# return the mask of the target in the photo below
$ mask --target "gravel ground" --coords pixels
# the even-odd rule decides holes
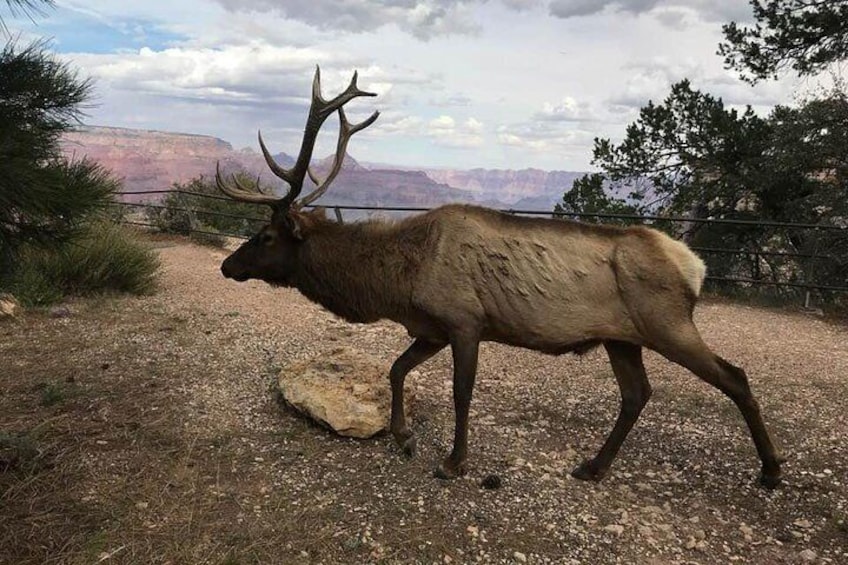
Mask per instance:
[[[280,366],[346,344],[391,362],[410,342],[403,329],[387,322],[362,327],[346,324],[290,290],[224,280],[217,271],[223,251],[161,241],[162,289],[153,297],[88,300],[70,304],[70,317],[56,319],[39,312],[0,325],[0,419],[0,432],[35,436],[47,463],[27,470],[0,471],[0,560],[5,562],[258,563],[848,563],[848,428],[844,422],[848,367],[848,327],[814,317],[706,300],[696,311],[696,322],[713,350],[747,371],[771,433],[787,458],[784,485],[772,493],[756,486],[759,463],[741,416],[731,402],[684,370],[650,352],[644,360],[655,394],[602,483],[586,484],[569,477],[570,468],[595,453],[611,427],[618,410],[618,390],[602,349],[580,356],[552,356],[484,343],[471,417],[468,476],[448,483],[431,478],[432,469],[451,446],[453,418],[449,354],[443,351],[406,380],[417,391],[411,424],[418,437],[418,457],[407,461],[388,435],[366,440],[339,439],[280,405],[271,386]],[[63,401],[48,405],[43,394],[53,386],[65,392]],[[502,487],[488,491],[479,484],[489,474],[500,476]]]

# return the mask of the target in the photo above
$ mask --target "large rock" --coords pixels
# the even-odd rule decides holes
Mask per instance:
[[[4,293],[0,293],[0,319],[8,318],[12,318],[17,315],[19,308],[19,304],[12,294]]]
[[[283,369],[278,377],[279,389],[285,401],[299,411],[344,436],[360,438],[367,438],[387,429],[389,424],[391,392],[388,376],[390,364],[358,351],[348,348],[341,348],[304,361],[297,362]],[[408,414],[413,400],[412,387],[408,376],[405,397]]]

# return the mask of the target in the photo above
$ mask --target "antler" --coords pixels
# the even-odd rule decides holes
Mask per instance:
[[[281,167],[273,158],[265,145],[260,132],[258,136],[260,146],[267,164],[274,174],[285,181],[290,187],[288,193],[281,199],[248,191],[233,177],[235,188],[228,186],[222,181],[219,170],[216,174],[216,183],[223,192],[234,199],[250,202],[269,204],[275,206],[300,208],[319,198],[327,189],[340,170],[348,142],[352,135],[370,125],[378,118],[379,112],[375,111],[367,120],[352,126],[346,119],[342,107],[354,98],[362,96],[376,96],[376,94],[360,90],[357,85],[358,72],[354,72],[352,79],[345,91],[328,101],[321,95],[320,68],[316,67],[312,90],[312,98],[299,154],[294,166],[289,169]],[[332,171],[322,183],[318,183],[309,167],[318,133],[325,120],[335,111],[339,112],[341,127]],[[318,185],[317,189],[295,204],[296,199],[302,190],[306,174]]]
[[[247,202],[264,204],[275,205],[281,200],[278,197],[260,192],[258,178],[256,184],[256,191],[251,190],[243,186],[235,175],[232,175],[232,180],[235,187],[230,186],[225,183],[221,177],[219,161],[216,165],[216,183],[219,189],[228,196],[236,200]]]
[[[371,116],[362,122],[352,125],[347,119],[342,107],[339,107],[338,111],[340,126],[339,136],[337,144],[337,148],[332,167],[324,181],[320,182],[310,167],[307,171],[313,183],[317,184],[317,189],[312,192],[297,202],[296,206],[299,208],[308,205],[319,198],[324,194],[339,172],[346,154],[346,149],[349,141],[352,135],[371,125],[379,117],[379,112],[375,111]]]

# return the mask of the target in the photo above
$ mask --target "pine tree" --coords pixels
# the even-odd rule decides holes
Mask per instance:
[[[20,14],[31,16],[34,14],[42,14],[44,7],[53,7],[55,4],[54,0],[5,0],[8,11],[14,16]],[[8,35],[8,30],[3,19],[2,14],[0,14],[0,30]]]
[[[739,71],[748,82],[755,83],[759,80],[775,77],[781,70],[790,67],[800,75],[812,75],[824,70],[829,64],[848,59],[848,0],[750,0],[756,24],[752,27],[745,27],[733,22],[722,26],[726,42],[720,44],[718,54],[725,58],[725,66]]]
[[[106,171],[90,161],[67,162],[61,155],[59,137],[79,122],[85,102],[91,93],[91,84],[49,52],[41,40],[20,48],[14,40],[9,40],[0,53],[0,274],[7,273],[16,252],[25,244],[41,245],[60,242],[69,237],[86,217],[108,204],[117,186]]]

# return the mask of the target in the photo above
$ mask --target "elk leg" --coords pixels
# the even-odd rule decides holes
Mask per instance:
[[[446,344],[425,340],[418,337],[409,347],[392,365],[389,376],[391,385],[391,419],[390,428],[395,440],[406,455],[411,457],[415,455],[416,447],[416,441],[414,436],[407,426],[404,407],[404,384],[407,374],[413,369],[430,358],[444,348]]]
[[[642,346],[629,343],[616,341],[604,342],[621,394],[621,404],[619,414],[612,430],[597,455],[592,459],[584,462],[572,471],[572,476],[582,480],[600,481],[606,474],[621,446],[651,396],[651,388],[646,375],[642,360]]]
[[[434,471],[434,476],[441,479],[453,479],[466,473],[467,442],[468,430],[468,418],[472,393],[476,375],[479,345],[479,339],[475,337],[459,337],[452,340],[453,367],[453,393],[455,412],[455,433],[453,450]]]
[[[747,424],[762,464],[760,483],[768,489],[775,488],[781,481],[781,463],[786,460],[779,456],[762,419],[759,406],[751,391],[745,372],[713,353],[703,341],[694,326],[677,333],[674,340],[657,349],[662,355],[688,369],[700,378],[725,394],[736,404]]]

